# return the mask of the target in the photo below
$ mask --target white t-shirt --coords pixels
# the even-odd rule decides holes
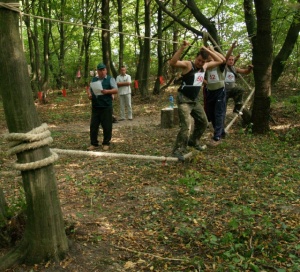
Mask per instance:
[[[127,86],[118,86],[118,93],[119,95],[123,95],[130,94],[131,92],[131,86],[129,85]],[[131,76],[127,74],[123,75],[125,76],[121,75],[118,75],[116,79],[116,83],[123,82],[127,82],[131,83]]]

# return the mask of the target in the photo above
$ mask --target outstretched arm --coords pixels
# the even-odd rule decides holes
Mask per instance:
[[[246,69],[236,68],[236,72],[242,74],[247,75],[251,73],[253,69],[253,65],[248,65],[248,68]]]
[[[178,68],[182,68],[182,72],[183,74],[188,71],[189,71],[191,67],[189,66],[191,65],[189,61],[181,61],[180,58],[181,55],[185,49],[189,46],[190,46],[190,43],[186,42],[188,41],[183,41],[182,45],[181,46],[178,50],[173,56],[169,62],[170,66],[176,67]]]
[[[209,48],[203,47],[201,48],[206,51],[211,56],[212,60],[213,61],[207,62],[205,63],[203,68],[206,70],[206,69],[210,69],[225,63],[226,61],[223,55]]]
[[[237,45],[237,41],[234,41],[228,51],[225,57],[226,58],[226,62],[232,54],[235,47],[236,49]]]
[[[234,66],[236,63],[240,58],[240,53],[237,53],[239,54],[235,56],[234,59]]]

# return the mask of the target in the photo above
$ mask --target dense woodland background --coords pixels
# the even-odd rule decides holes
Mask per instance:
[[[21,28],[25,51],[30,69],[31,82],[34,92],[52,89],[72,88],[76,84],[87,86],[90,79],[90,71],[94,70],[99,61],[107,64],[110,72],[113,76],[117,76],[120,65],[126,65],[132,77],[148,84],[146,89],[141,83],[140,93],[147,96],[148,92],[160,93],[152,84],[161,75],[168,81],[174,74],[167,65],[167,61],[171,58],[180,43],[185,39],[193,43],[186,57],[192,59],[204,41],[206,31],[213,39],[207,43],[215,46],[215,41],[220,47],[215,48],[224,52],[228,50],[234,40],[238,40],[239,46],[234,53],[241,53],[241,61],[237,64],[242,66],[252,62],[252,44],[256,34],[257,27],[255,7],[252,1],[240,1],[230,0],[222,1],[208,0],[200,1],[190,0],[186,2],[177,0],[163,2],[159,1],[112,1],[106,0],[98,1],[27,1],[23,0],[21,8],[27,15],[23,15]],[[281,62],[280,65],[284,65],[284,73],[290,84],[297,84],[299,55],[297,36],[299,31],[299,1],[280,1],[269,1],[271,9],[272,45],[273,54],[272,59]],[[278,72],[282,77],[276,62],[273,73],[273,83],[277,82]],[[76,82],[77,70],[81,70],[81,79]],[[259,47],[266,47],[266,44],[260,44]]]

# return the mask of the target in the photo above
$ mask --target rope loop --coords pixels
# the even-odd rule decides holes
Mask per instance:
[[[6,3],[0,2],[0,8],[5,8],[19,13],[21,12],[19,8],[20,4],[18,3]]]
[[[37,149],[37,148],[51,144],[53,141],[51,134],[46,123],[45,123],[38,127],[26,133],[13,133],[7,134],[3,137],[9,142],[9,147],[8,154],[11,155],[20,153],[29,150]],[[53,163],[58,159],[58,155],[55,152],[51,151],[51,155],[47,158],[38,161],[27,163],[16,163],[13,165],[15,169],[22,171],[26,171],[44,167]]]

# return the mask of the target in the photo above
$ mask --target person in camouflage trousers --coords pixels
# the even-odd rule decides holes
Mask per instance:
[[[171,66],[181,69],[182,75],[182,80],[181,85],[178,90],[177,101],[180,127],[173,150],[173,156],[178,158],[180,160],[184,160],[184,156],[187,146],[192,146],[197,150],[201,151],[205,148],[200,145],[200,139],[206,128],[208,123],[205,112],[200,102],[199,96],[206,69],[213,68],[221,64],[224,61],[212,50],[202,46],[199,52],[198,52],[194,61],[179,60],[182,53],[190,44],[185,40],[182,45],[169,62]],[[190,136],[191,120],[190,115],[194,121],[194,129],[192,134]],[[210,62],[206,62],[210,55],[212,60]]]

